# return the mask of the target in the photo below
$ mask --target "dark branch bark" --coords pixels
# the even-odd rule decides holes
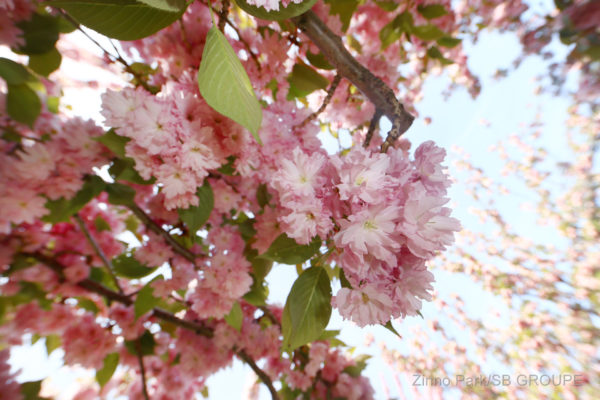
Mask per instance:
[[[123,294],[123,291],[119,284],[117,277],[114,273],[114,269],[111,261],[107,258],[102,249],[92,235],[85,224],[85,223],[77,212],[73,217],[77,223],[80,229],[96,253],[100,258],[104,265],[109,275],[112,279],[119,292],[119,293]]]
[[[214,337],[214,332],[209,328],[197,323],[179,318],[173,314],[159,308],[154,308],[152,314],[155,317],[203,336],[210,337]],[[112,290],[96,282],[89,279],[85,279],[76,284],[80,287],[89,291],[100,295],[106,298],[129,306],[133,304],[133,300],[128,296]],[[248,354],[241,350],[236,349],[235,354],[251,368],[268,388],[272,396],[272,400],[279,400],[279,397],[270,378],[256,363]],[[64,271],[64,266],[54,259],[36,251],[35,253],[21,253],[24,255],[35,259],[44,264],[58,275],[61,282],[65,282]],[[140,360],[140,367],[142,371],[142,376],[145,383],[145,373],[143,369],[143,365]]]
[[[311,10],[291,20],[303,31],[321,51],[328,60],[338,71],[341,75],[349,80],[373,103],[377,111],[389,118],[392,123],[392,128],[382,146],[382,152],[387,152],[387,148],[411,126],[414,117],[405,110],[403,106],[396,98],[393,91],[382,80],[371,73],[368,69],[363,66],[346,50],[340,37],[334,34]]]
[[[147,387],[146,378],[145,367],[143,362],[143,358],[141,344],[140,339],[136,340],[136,352],[140,369],[141,378],[142,384],[142,392],[145,400],[150,400]]]
[[[185,258],[189,261],[195,264],[196,255],[184,247],[178,242],[167,232],[160,226],[138,206],[134,204],[135,205],[129,205],[128,207],[142,222],[145,226],[153,232],[162,237],[171,247],[175,252],[179,254]]]
[[[298,129],[304,127],[308,123],[317,118],[318,115],[323,112],[329,103],[330,103],[334,93],[338,86],[341,80],[341,75],[337,74],[334,78],[328,90],[327,95],[319,109],[310,115],[293,129]]]

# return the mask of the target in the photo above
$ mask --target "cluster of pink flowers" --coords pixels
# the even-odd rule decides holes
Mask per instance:
[[[281,205],[290,211],[279,217],[283,231],[301,243],[307,243],[315,236],[333,239],[337,250],[335,257],[353,288],[341,288],[333,302],[342,315],[360,325],[384,323],[394,318],[418,314],[422,300],[431,300],[433,276],[426,268],[425,262],[453,242],[453,233],[461,228],[459,222],[449,216],[450,209],[442,206],[449,200],[445,197],[450,181],[440,166],[446,152],[430,142],[424,142],[415,152],[414,160],[409,159],[407,153],[401,149],[394,149],[388,154],[375,153],[356,146],[347,155],[333,157],[329,163],[318,153],[309,155],[296,148],[291,158],[283,161],[280,171],[275,174],[271,186],[277,191]]]

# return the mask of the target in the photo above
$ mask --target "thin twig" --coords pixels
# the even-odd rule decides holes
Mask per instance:
[[[117,277],[114,273],[114,268],[111,261],[107,258],[104,252],[97,242],[91,234],[87,227],[85,223],[78,213],[77,213],[72,217],[77,223],[80,229],[96,253],[102,261],[107,271],[114,283],[120,294],[124,293],[118,281]]]
[[[213,330],[201,324],[179,318],[173,314],[159,308],[154,308],[152,314],[155,317],[171,323],[182,328],[189,330],[203,336],[210,337],[214,336]],[[132,305],[133,301],[130,297],[114,291],[97,282],[87,279],[85,279],[77,283],[78,286],[92,292],[100,295],[110,300],[119,302],[128,306]],[[273,400],[279,400],[279,397],[271,379],[255,362],[249,355],[242,350],[235,350],[236,355],[243,361],[249,365],[270,391]],[[65,267],[53,258],[46,256],[38,252],[33,253],[22,253],[24,256],[33,258],[44,264],[58,275],[61,282],[65,282],[64,271]]]
[[[375,130],[379,122],[381,117],[381,113],[380,111],[376,109],[374,114],[372,118],[367,132],[363,146],[366,148],[369,146],[373,136]]]
[[[393,90],[361,64],[347,51],[340,37],[334,34],[323,21],[319,19],[315,13],[309,10],[305,13],[291,19],[299,29],[303,31],[320,50],[328,60],[339,72],[344,77],[353,83],[374,105],[377,110],[388,117],[392,123],[392,127],[380,151],[385,152],[389,146],[411,126],[414,117],[405,110],[403,106],[396,98]]]
[[[334,78],[327,92],[327,95],[319,109],[310,115],[299,124],[294,127],[294,130],[302,128],[307,124],[317,118],[319,114],[321,114],[325,109],[330,102],[338,86],[341,81],[341,75],[337,74]]]
[[[249,355],[242,350],[235,351],[239,358],[248,364],[255,373],[262,381],[266,385],[268,389],[271,394],[273,400],[279,400],[279,395],[274,387],[270,378],[255,362]]]
[[[218,14],[219,20],[218,25],[218,29],[223,33],[224,33],[224,29],[227,17],[229,11],[230,1],[228,0],[222,0],[221,3],[221,9],[219,13]]]
[[[140,339],[139,339],[135,341],[136,347],[136,352],[140,369],[141,374],[142,388],[142,392],[145,400],[150,400],[150,399],[147,388],[146,380],[146,376],[145,369],[143,361],[142,349]]]
[[[184,247],[178,242],[167,232],[160,226],[136,204],[127,206],[142,222],[146,227],[163,238],[171,247],[175,252],[179,254],[185,258],[189,261],[195,264],[196,255]]]

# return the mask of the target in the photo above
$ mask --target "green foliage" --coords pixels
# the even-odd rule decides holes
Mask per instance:
[[[103,135],[94,139],[96,140],[104,145],[108,148],[115,154],[123,159],[125,156],[125,145],[132,139],[116,134],[115,129],[111,129]]]
[[[389,12],[394,11],[399,5],[400,4],[396,2],[391,0],[375,0],[374,3],[382,9]]]
[[[154,296],[153,292],[154,290],[150,282],[143,287],[137,294],[134,304],[134,310],[135,318],[137,319],[141,316],[150,311],[160,303],[160,299]]]
[[[114,268],[114,273],[118,276],[131,279],[139,279],[144,277],[148,275],[153,272],[156,268],[151,268],[146,266],[142,264],[136,259],[131,255],[126,254],[122,254],[112,259],[112,264]]]
[[[134,198],[136,193],[134,189],[130,186],[118,183],[112,183],[110,184],[106,184],[106,190],[108,194],[108,200],[111,204],[116,205],[124,205],[126,206],[134,204]]]
[[[309,49],[306,53],[306,57],[311,64],[312,65],[320,69],[329,70],[333,70],[334,68],[329,62],[325,56],[321,53],[320,52],[315,54],[311,53]]]
[[[178,212],[181,219],[186,225],[193,236],[195,236],[196,232],[206,223],[214,207],[214,197],[212,189],[208,181],[206,179],[204,183],[205,184],[197,189],[196,194],[199,198],[199,202],[198,206],[191,206],[186,209],[178,209]]]
[[[462,40],[460,39],[447,36],[445,36],[436,40],[437,44],[442,47],[451,48],[455,47],[460,44]]]
[[[115,181],[127,181],[132,183],[141,184],[153,184],[156,180],[155,176],[148,180],[143,179],[139,174],[135,168],[135,161],[131,158],[127,157],[123,159],[121,158],[114,159],[110,168],[109,167],[109,172]]]
[[[55,350],[61,346],[61,339],[60,335],[52,334],[45,337],[45,345],[48,357]]]
[[[268,192],[267,185],[263,183],[258,186],[256,193],[256,198],[258,203],[261,208],[263,208],[267,205],[268,205],[272,197],[272,195]]]
[[[21,384],[21,394],[23,395],[22,400],[41,400],[45,399],[41,397],[40,398],[39,393],[41,389],[41,385],[42,381],[35,381],[25,382]]]
[[[448,59],[444,57],[438,47],[434,46],[433,46],[427,50],[427,55],[431,58],[438,60],[442,65],[448,65],[454,63],[453,61]]]
[[[33,54],[29,56],[28,66],[34,71],[39,74],[47,77],[53,72],[59,68],[62,60],[62,57],[60,53],[56,48],[52,48],[52,49],[45,53],[41,54]]]
[[[361,0],[324,0],[325,3],[330,5],[330,15],[338,15],[339,18],[342,24],[342,29],[344,32],[348,29],[350,21],[352,16],[359,4]]]
[[[113,375],[119,363],[119,355],[117,352],[106,355],[103,361],[103,367],[96,372],[96,380],[101,388],[108,382]]]
[[[436,25],[430,24],[425,24],[427,25],[414,26],[411,33],[416,36],[420,39],[426,41],[435,40],[439,39],[445,35],[444,32],[439,29]]]
[[[140,2],[148,5],[152,7],[166,11],[174,12],[178,12],[182,10],[186,7],[186,0],[137,0]]]
[[[223,317],[228,324],[239,332],[241,332],[242,325],[243,321],[243,312],[239,302],[236,301],[233,305],[231,311]]]
[[[353,377],[357,377],[361,375],[362,371],[366,368],[367,364],[367,360],[371,358],[371,356],[369,355],[361,355],[355,358],[354,357],[355,365],[350,366],[346,367],[343,371]]]
[[[257,18],[275,21],[280,21],[292,18],[304,13],[314,6],[317,0],[305,0],[299,3],[291,3],[286,7],[280,6],[279,10],[268,11],[263,7],[259,7],[248,4],[246,0],[235,0],[236,4],[243,10],[249,14]]]
[[[315,237],[312,242],[306,245],[299,245],[294,239],[290,238],[284,233],[275,239],[266,252],[258,257],[280,263],[293,265],[302,263],[310,258],[317,253],[321,245],[321,241],[319,237]]]
[[[384,51],[390,45],[397,40],[404,34],[410,34],[414,26],[414,20],[412,16],[413,15],[406,11],[397,16],[385,26],[382,29],[379,34],[380,39],[382,48]]]
[[[282,317],[283,349],[290,351],[296,348],[319,338],[322,334],[329,321],[331,314],[331,287],[327,273],[323,267],[311,267],[303,272],[295,281],[287,298]]]
[[[72,216],[80,210],[92,199],[99,195],[104,190],[106,183],[99,177],[95,175],[87,177],[85,182],[80,190],[75,195],[72,199],[69,200],[62,198],[55,200],[48,200],[44,206],[50,210],[50,213],[42,218],[44,221],[52,223],[65,222],[69,221],[70,217]]]
[[[0,57],[0,75],[6,82],[8,84],[16,85],[28,82],[37,81],[37,79],[22,65],[18,63],[6,58]]]
[[[55,0],[46,4],[62,8],[80,23],[102,34],[115,39],[124,40],[136,40],[149,36],[170,25],[182,16],[183,10],[176,12],[167,11],[133,0]]]
[[[13,85],[9,84],[6,99],[6,110],[9,116],[15,120],[33,127],[34,123],[41,111],[41,102],[36,92],[33,90],[26,84]]]
[[[79,308],[92,312],[93,314],[97,314],[99,310],[96,304],[92,300],[82,297],[77,297],[76,299]]]
[[[242,125],[250,131],[259,144],[262,144],[258,132],[262,119],[262,109],[255,95],[249,78],[233,49],[225,37],[214,25],[208,33],[202,57],[202,61],[198,73],[198,85],[200,92],[208,104],[218,112]]]
[[[439,4],[435,4],[423,5],[422,4],[417,7],[417,11],[424,17],[429,20],[441,17],[448,14],[448,12],[443,5]]]
[[[329,80],[321,75],[313,68],[303,63],[298,63],[293,66],[292,72],[287,79],[290,85],[287,99],[291,100],[295,98],[304,97],[316,90],[328,88]]]
[[[402,338],[402,337],[393,326],[392,322],[391,320],[386,323],[381,325],[383,326],[390,331],[400,338]]]
[[[53,49],[58,39],[59,31],[58,19],[56,17],[34,13],[29,20],[20,21],[17,25],[23,33],[24,44],[16,49],[17,52],[30,55],[35,54],[42,54],[47,53]]]
[[[125,340],[124,344],[126,348],[131,354],[136,355],[139,353],[142,357],[143,356],[153,355],[156,344],[154,337],[149,331],[145,330],[143,334],[139,338],[132,340]]]

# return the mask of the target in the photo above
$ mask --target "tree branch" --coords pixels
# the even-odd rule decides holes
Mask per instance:
[[[167,232],[160,226],[136,204],[126,206],[142,221],[142,222],[148,229],[160,236],[171,246],[174,251],[185,258],[189,261],[195,264],[196,255],[184,247],[178,242]]]
[[[214,333],[211,328],[206,327],[201,324],[179,318],[173,314],[159,308],[155,308],[151,311],[153,316],[200,335],[208,337],[213,337]],[[116,302],[129,306],[133,304],[133,300],[128,296],[117,292],[110,289],[97,282],[87,279],[77,282],[77,286]],[[251,368],[268,388],[271,394],[273,400],[279,400],[279,397],[270,378],[256,363],[248,354],[241,350],[234,349],[237,356],[243,361],[251,367]],[[33,258],[44,264],[58,275],[61,282],[65,282],[64,271],[64,266],[54,259],[36,251],[35,253],[22,253],[24,256]],[[141,363],[140,366],[145,384],[145,372]],[[147,391],[145,394],[147,399]]]
[[[387,86],[382,80],[371,73],[368,69],[363,66],[346,50],[340,37],[335,34],[310,10],[305,13],[292,19],[299,29],[303,31],[321,51],[328,60],[338,71],[341,75],[349,80],[373,103],[377,111],[389,118],[392,123],[392,128],[381,148],[381,152],[386,152],[390,145],[406,131],[412,124],[414,117],[405,110],[403,106],[396,98],[392,89]]]
[[[145,400],[150,400],[150,399],[147,388],[146,379],[145,367],[144,366],[142,352],[141,343],[139,339],[137,339],[135,344],[136,348],[136,354],[137,356],[140,369],[142,385],[142,392]]]
[[[341,80],[341,75],[337,74],[334,78],[328,90],[327,95],[319,109],[310,115],[304,120],[299,124],[294,127],[294,130],[304,127],[308,123],[317,118],[318,115],[323,112],[329,103],[330,103],[334,93],[338,86]]]
[[[123,294],[124,293],[122,289],[119,284],[117,277],[114,273],[114,269],[111,261],[107,258],[102,249],[93,237],[82,219],[79,214],[76,213],[73,217],[76,222],[86,238],[96,253],[102,261],[108,273],[111,277],[113,281],[119,292],[119,293]]]

